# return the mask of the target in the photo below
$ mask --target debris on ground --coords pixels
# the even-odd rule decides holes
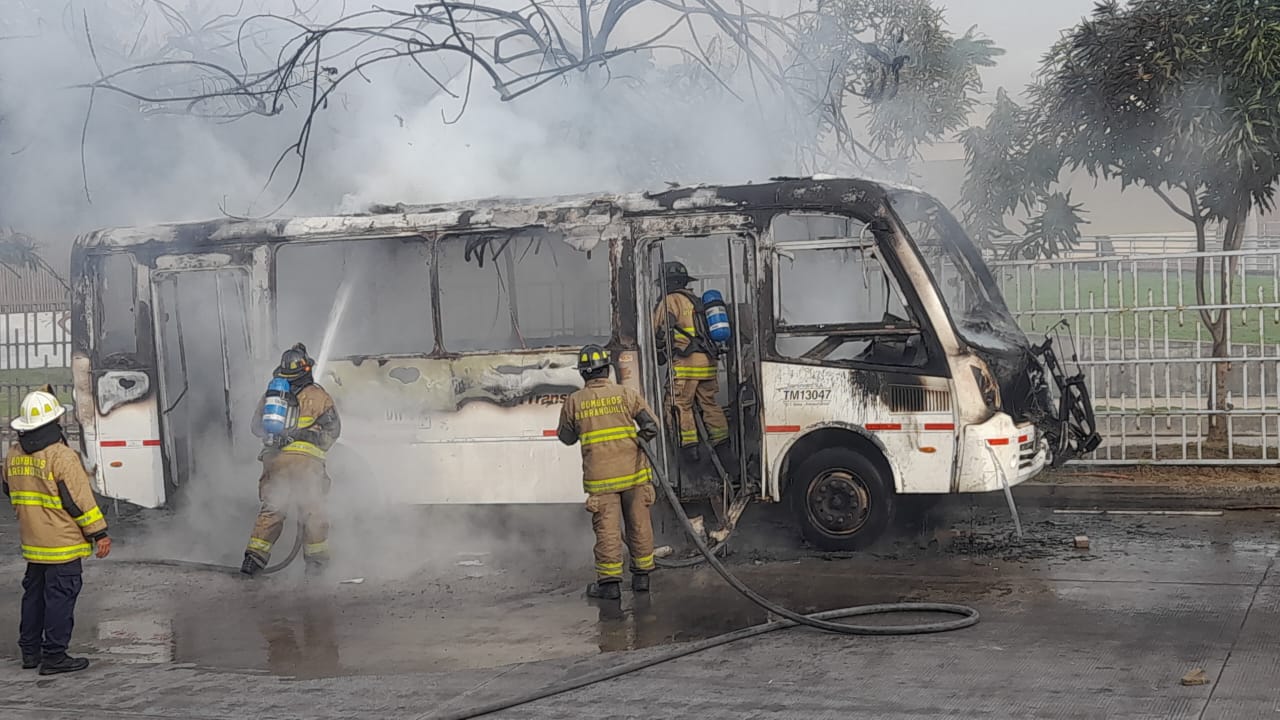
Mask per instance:
[[[339,584],[361,584],[364,582],[364,578],[360,577],[361,578],[353,578],[345,580],[340,581]]]
[[[1074,537],[1074,548],[1082,550],[1088,550],[1090,547],[1090,538],[1086,535],[1079,535]]]
[[[1206,673],[1203,669],[1198,668],[1188,673],[1181,678],[1181,684],[1185,686],[1194,686],[1205,685],[1209,683],[1209,679]]]

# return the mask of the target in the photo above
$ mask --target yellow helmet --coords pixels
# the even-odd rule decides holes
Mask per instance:
[[[11,428],[19,432],[28,432],[57,421],[66,411],[53,394],[42,390],[38,390],[27,394],[21,405],[21,415],[10,423]]]

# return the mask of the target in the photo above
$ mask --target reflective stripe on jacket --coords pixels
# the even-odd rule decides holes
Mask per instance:
[[[297,395],[299,417],[294,441],[283,447],[281,451],[285,453],[306,455],[322,461],[340,433],[340,426],[336,408],[329,394],[320,385],[313,383],[303,388]]]
[[[715,377],[715,360],[705,352],[693,352],[683,356],[694,339],[698,337],[695,304],[688,293],[680,291],[668,293],[654,313],[653,326],[660,337],[669,330],[670,334],[669,341],[678,352],[671,353],[671,361],[677,379],[709,379]],[[711,368],[709,374],[698,375],[682,374],[681,369]]]
[[[89,479],[77,454],[64,443],[55,443],[28,456],[16,442],[10,449],[4,464],[5,488],[18,519],[23,557],[30,562],[41,564],[59,564],[90,556],[93,551],[91,542],[107,534],[107,524],[93,494]]]
[[[652,472],[638,444],[635,418],[643,412],[652,413],[639,393],[632,389],[618,384],[606,377],[588,381],[585,388],[570,395],[563,405],[557,433],[568,442],[575,438],[580,443],[583,462],[583,488],[589,494],[621,492],[651,482]]]

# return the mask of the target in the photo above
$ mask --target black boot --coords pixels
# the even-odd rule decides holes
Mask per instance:
[[[328,558],[312,557],[314,558],[305,558],[305,566],[304,575],[308,580],[321,579],[325,574],[328,567]]]
[[[40,653],[30,654],[24,654],[22,656],[22,669],[34,669],[40,666],[42,658]]]
[[[600,581],[591,583],[587,588],[587,595],[591,598],[610,600],[617,600],[621,598],[620,585],[620,581],[616,580]]]
[[[695,468],[701,463],[701,454],[699,445],[693,444],[680,447],[679,460],[682,465],[689,468]]]
[[[650,590],[650,578],[648,573],[633,573],[632,578],[632,588],[634,592],[641,593],[648,593]]]
[[[86,669],[89,665],[89,660],[85,658],[74,658],[63,654],[60,656],[52,659],[48,658],[44,659],[39,671],[39,675],[49,675],[80,671]]]
[[[266,563],[251,553],[246,553],[240,569],[241,573],[246,576],[251,577],[255,575],[264,568]]]

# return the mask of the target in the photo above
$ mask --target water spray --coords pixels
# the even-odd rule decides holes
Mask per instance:
[[[332,354],[333,345],[337,331],[350,300],[354,276],[359,273],[346,273],[341,284],[333,305],[330,310],[323,337],[316,360],[314,376],[321,379]]]

